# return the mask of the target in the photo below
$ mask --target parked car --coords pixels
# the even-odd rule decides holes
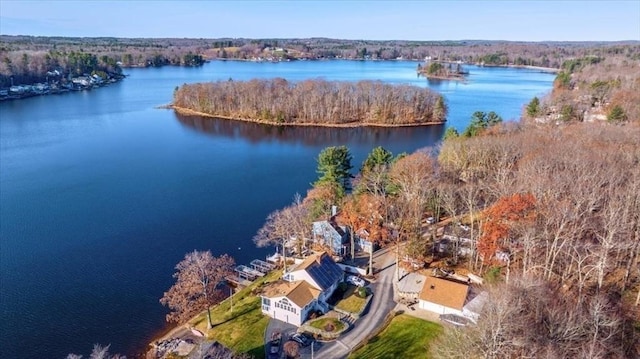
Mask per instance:
[[[268,358],[271,359],[275,359],[280,357],[279,353],[280,351],[281,333],[279,332],[275,332],[273,333],[272,334],[271,339],[269,343],[269,349]]]
[[[436,222],[434,217],[428,217],[427,219],[427,223],[430,224],[434,224]]]
[[[366,282],[362,279],[358,277],[353,275],[348,275],[345,281],[356,286],[360,287],[364,287],[366,284]]]
[[[304,347],[305,347],[311,344],[312,339],[308,337],[308,336],[301,333],[295,333],[291,338],[291,339],[299,344]]]
[[[461,223],[458,224],[461,229],[465,231],[469,231],[470,229],[470,227]]]

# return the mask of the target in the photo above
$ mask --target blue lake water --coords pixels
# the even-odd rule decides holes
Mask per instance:
[[[211,62],[199,68],[126,69],[128,76],[123,82],[92,91],[40,97],[0,103],[0,307],[1,313],[0,358],[64,358],[70,352],[89,354],[94,343],[111,344],[112,351],[130,355],[138,351],[164,327],[165,310],[157,301],[172,283],[173,268],[189,250],[210,250],[216,255],[230,253],[238,263],[247,263],[254,258],[262,258],[272,250],[255,248],[251,239],[269,213],[290,203],[295,193],[304,194],[315,179],[316,157],[325,146],[346,144],[351,150],[356,168],[372,148],[380,145],[398,154],[437,144],[448,125],[463,130],[474,110],[495,111],[506,119],[518,119],[522,108],[532,97],[544,95],[551,87],[553,75],[527,70],[468,67],[470,75],[466,82],[431,82],[416,76],[416,62],[327,61],[319,62],[259,63],[231,62]],[[381,129],[272,128],[254,124],[178,116],[173,111],[155,108],[170,102],[173,89],[181,84],[231,78],[240,79],[282,77],[291,80],[314,78],[351,81],[369,79],[426,86],[444,94],[450,109],[447,125],[411,128]]]

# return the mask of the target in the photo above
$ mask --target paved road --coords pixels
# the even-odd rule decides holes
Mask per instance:
[[[352,329],[347,333],[335,341],[327,343],[314,343],[314,358],[345,358],[350,353],[351,349],[364,340],[372,330],[382,325],[385,317],[397,305],[393,300],[393,280],[395,268],[395,251],[384,250],[377,253],[374,257],[374,268],[381,271],[377,273],[377,278],[375,282],[370,285],[374,295],[367,311],[365,315],[357,321]],[[306,348],[302,352],[301,358],[310,358],[310,349]]]

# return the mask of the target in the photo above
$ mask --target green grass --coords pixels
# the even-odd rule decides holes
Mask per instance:
[[[438,324],[403,314],[393,318],[388,327],[383,330],[380,334],[369,340],[365,346],[350,355],[348,359],[361,359],[374,358],[378,359],[411,358],[429,358],[429,343],[442,332],[442,327]]]
[[[350,285],[344,293],[341,299],[337,302],[335,306],[339,309],[352,313],[359,313],[363,308],[366,302],[366,298],[362,298],[356,295],[356,291],[357,287]]]
[[[233,311],[230,310],[230,301],[226,300],[210,310],[214,327],[207,331],[207,319],[205,311],[190,323],[206,334],[208,338],[219,342],[237,352],[246,352],[258,359],[264,358],[265,353],[264,346],[264,334],[269,321],[268,317],[261,313],[261,298],[251,293],[267,282],[276,281],[281,275],[282,271],[275,271],[257,280],[248,287],[235,294],[233,298]]]
[[[313,321],[308,324],[313,327],[318,329],[325,330],[325,326],[329,323],[333,324],[335,329],[331,332],[335,332],[343,330],[345,326],[341,321],[335,318],[330,318],[324,317],[326,318],[321,318]]]

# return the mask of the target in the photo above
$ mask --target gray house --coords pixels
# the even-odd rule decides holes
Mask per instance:
[[[332,219],[328,221],[321,221],[313,222],[312,233],[314,242],[329,248],[335,255],[344,256],[348,251],[349,239],[346,229],[337,225],[335,221]]]

